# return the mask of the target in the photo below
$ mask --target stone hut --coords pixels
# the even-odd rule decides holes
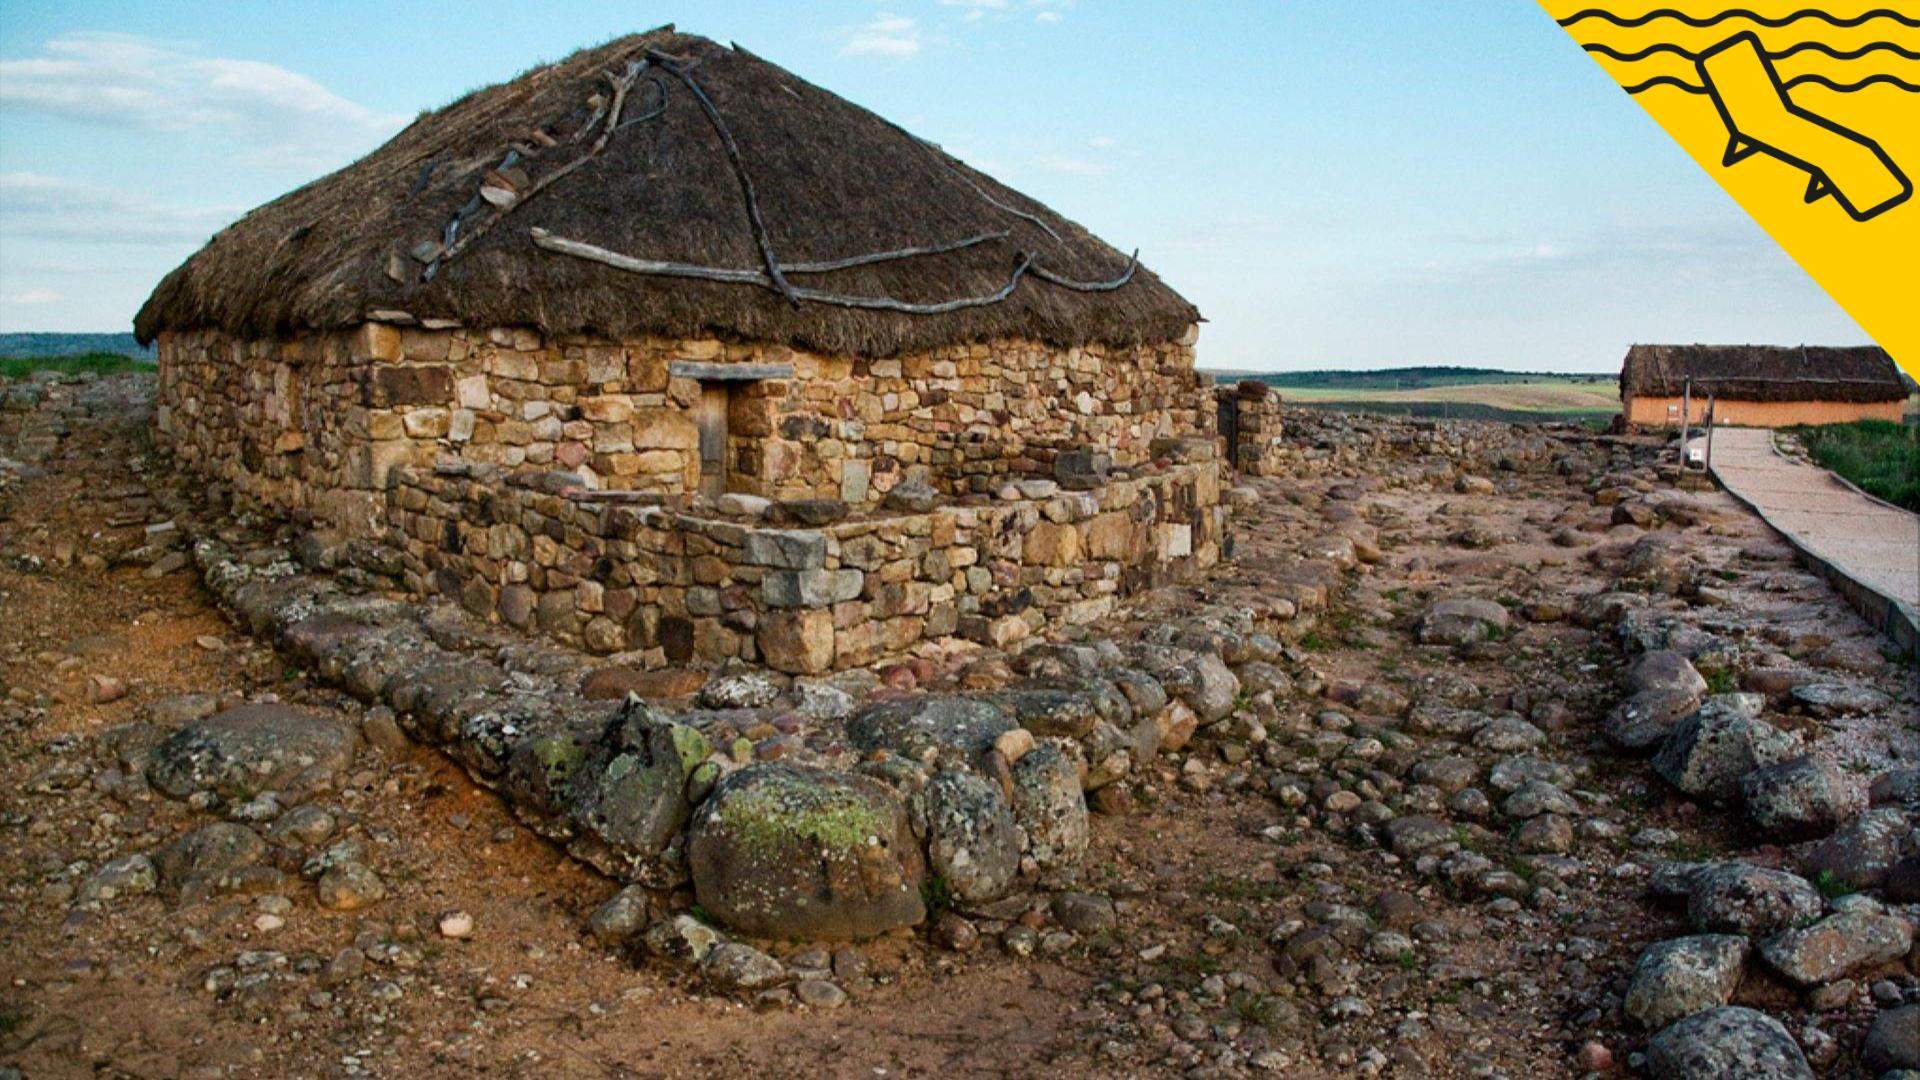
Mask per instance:
[[[753,55],[665,28],[600,45],[427,113],[366,158],[250,212],[163,280],[135,320],[140,340],[159,343],[158,442],[219,495],[394,552],[406,587],[458,597],[470,610],[604,653],[633,651],[654,664],[746,659],[801,673],[857,665],[953,634],[1006,643],[1054,621],[1097,618],[1120,595],[1212,562],[1222,541],[1211,382],[1193,369],[1198,312],[1135,259],[902,129]]]
[[[1685,408],[1689,424],[1702,424],[1712,398],[1718,424],[1758,427],[1842,423],[1865,419],[1901,420],[1909,391],[1896,364],[1885,350],[1877,347],[1634,345],[1625,359],[1619,383],[1626,422],[1646,426],[1679,426]]]

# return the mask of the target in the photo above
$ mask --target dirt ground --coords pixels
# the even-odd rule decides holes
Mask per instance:
[[[153,848],[208,817],[151,793],[130,797],[100,775],[106,733],[175,694],[298,702],[358,717],[362,707],[313,682],[226,622],[186,566],[156,575],[139,552],[169,515],[149,493],[139,393],[72,428],[38,474],[19,479],[0,510],[0,1060],[24,1076],[696,1076],[1237,1075],[1573,1075],[1589,1041],[1623,1061],[1640,1040],[1617,1012],[1623,976],[1646,943],[1682,932],[1683,917],[1647,903],[1645,868],[1660,859],[1750,850],[1734,819],[1663,791],[1642,762],[1599,751],[1593,725],[1617,699],[1621,652],[1607,634],[1565,618],[1602,578],[1593,551],[1632,539],[1588,498],[1585,477],[1513,476],[1493,495],[1382,487],[1332,499],[1328,490],[1357,478],[1326,474],[1258,481],[1259,504],[1239,516],[1239,555],[1208,582],[1156,595],[1136,608],[1143,621],[1201,603],[1259,602],[1345,514],[1358,514],[1379,550],[1340,567],[1334,602],[1296,647],[1319,688],[1283,702],[1274,726],[1306,736],[1368,685],[1421,701],[1460,694],[1531,717],[1576,779],[1587,814],[1569,854],[1528,860],[1512,855],[1492,823],[1459,828],[1529,883],[1516,897],[1471,897],[1352,837],[1329,814],[1273,796],[1263,764],[1204,742],[1160,763],[1127,816],[1096,815],[1083,888],[1115,898],[1119,922],[1049,955],[1011,958],[991,939],[957,952],[913,935],[866,944],[833,964],[851,999],[840,1009],[760,1008],[708,994],[679,970],[610,954],[582,933],[583,922],[616,887],[517,825],[502,803],[433,751],[367,752],[327,803],[341,834],[366,844],[389,890],[385,900],[352,914],[322,910],[289,855],[254,890],[182,904],[155,892],[99,906],[75,902],[75,884],[108,858]],[[1689,543],[1737,560],[1762,617],[1837,641],[1870,642],[1858,620],[1790,565],[1786,549],[1722,495],[1701,494],[1715,524],[1688,532]],[[1467,655],[1415,645],[1409,628],[1429,600],[1467,581],[1530,612],[1499,650]],[[1316,991],[1275,972],[1290,923],[1338,922],[1357,910],[1369,933],[1403,929],[1409,948],[1343,965]],[[1871,1014],[1856,1009],[1823,1020],[1844,1045]],[[438,923],[451,910],[472,916],[471,936],[448,939]],[[1885,761],[1890,740],[1867,732],[1858,752]],[[1910,675],[1894,667],[1876,675],[1897,694]],[[1549,539],[1569,527],[1585,537],[1576,548]]]

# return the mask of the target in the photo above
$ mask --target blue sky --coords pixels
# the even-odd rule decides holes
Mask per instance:
[[[0,24],[0,330],[122,330],[157,279],[238,214],[372,149],[419,111],[614,35],[664,23],[740,44],[919,133],[1141,256],[1203,310],[1202,364],[1257,370],[1451,363],[1539,370],[1608,370],[1633,340],[1859,343],[1866,336],[1529,0],[1190,0],[810,0],[806,3],[697,2],[688,4],[520,3],[56,3],[10,0]]]

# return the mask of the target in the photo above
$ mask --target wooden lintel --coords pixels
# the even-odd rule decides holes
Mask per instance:
[[[683,361],[673,361],[668,364],[670,376],[704,381],[750,381],[776,379],[789,379],[793,377],[793,365],[785,363],[726,363]]]

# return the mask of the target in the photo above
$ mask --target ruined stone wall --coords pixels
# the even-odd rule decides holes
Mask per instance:
[[[370,323],[354,330],[271,341],[239,341],[218,332],[164,333],[159,344],[162,379],[157,432],[182,463],[277,511],[305,511],[358,532],[381,517],[380,494],[392,467],[448,461],[576,472],[591,486],[671,495],[696,490],[700,470],[694,415],[701,382],[674,373],[675,364],[765,365],[791,375],[732,385],[726,467],[729,489],[776,498],[839,498],[855,506],[872,505],[901,480],[917,475],[949,493],[992,491],[1007,477],[1048,475],[1054,455],[1065,448],[1096,447],[1122,468],[1147,461],[1153,438],[1208,433],[1214,424],[1206,377],[1193,372],[1192,340],[1122,349],[1093,346],[1065,350],[1019,341],[953,347],[883,361],[816,355],[782,347],[652,339],[617,344],[586,339],[545,339],[532,330],[402,327]]]
[[[1239,472],[1253,476],[1271,475],[1281,471],[1286,452],[1283,440],[1285,435],[1281,399],[1268,384],[1252,380],[1243,380],[1231,386],[1216,387],[1214,393],[1218,409],[1231,411],[1233,418],[1233,445],[1224,447],[1226,459]]]
[[[797,674],[847,668],[905,652],[920,641],[954,636],[1005,645],[1055,622],[1082,623],[1103,616],[1120,595],[1189,575],[1219,560],[1226,522],[1215,462],[1200,460],[1083,492],[1053,492],[1037,498],[972,500],[922,513],[877,515],[814,529],[780,529],[662,506],[624,504],[582,494],[565,475],[524,473],[510,478],[497,466],[461,464],[395,470],[389,519],[403,549],[406,583],[416,592],[450,596],[478,615],[547,634],[597,653],[640,651],[647,665],[714,662],[735,657]]]

